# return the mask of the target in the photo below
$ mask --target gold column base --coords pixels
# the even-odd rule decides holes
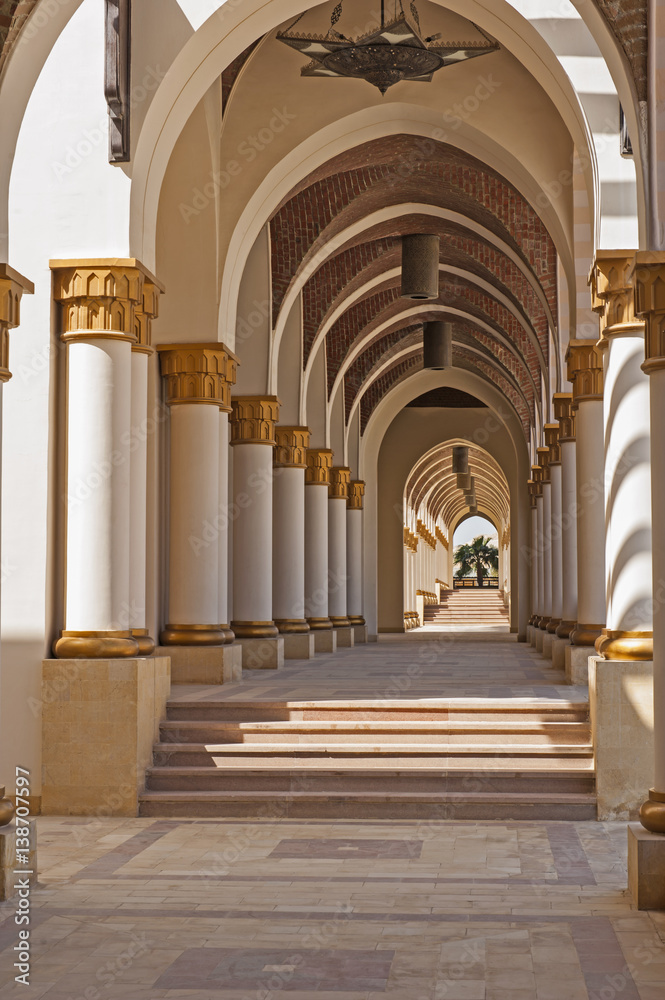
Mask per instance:
[[[643,827],[651,832],[659,834],[665,834],[665,793],[658,792],[654,789],[649,789],[649,799],[641,806],[639,815],[640,821]]]
[[[546,631],[550,618],[549,616],[540,616],[538,623],[538,628],[543,631]]]
[[[131,632],[132,636],[136,639],[139,647],[139,656],[143,657],[153,655],[155,648],[155,642],[149,634],[148,629],[142,628],[144,629],[132,629]]]
[[[602,634],[595,640],[595,648],[598,654],[609,660],[653,660],[653,631],[627,631],[603,629]]]
[[[349,618],[346,616],[331,616],[330,620],[334,628],[343,628],[350,627],[351,623]]]
[[[223,632],[217,624],[204,625],[194,624],[167,624],[160,635],[160,645],[189,646],[216,646],[225,644],[226,640]]]
[[[577,622],[573,621],[562,620],[556,629],[555,634],[557,638],[563,638],[568,639],[570,638],[570,634],[573,630]]]
[[[139,657],[139,644],[130,631],[82,631],[64,630],[53,646],[54,655],[58,658],[67,659],[122,658]]]
[[[534,613],[530,617],[527,624],[531,626],[534,626],[538,620],[538,616]]]
[[[280,634],[304,634],[309,633],[310,628],[306,620],[302,619],[275,619],[275,624],[277,627]]]
[[[232,644],[235,640],[235,634],[228,623],[224,624],[220,624],[219,627],[224,636],[224,644]]]
[[[557,628],[560,623],[561,619],[550,618],[547,624],[546,629],[547,633],[555,634]]]
[[[329,630],[333,628],[333,625],[331,619],[327,617],[308,617],[307,620],[311,631],[316,631]]]
[[[5,786],[0,786],[0,827],[8,825],[13,819],[15,812],[15,808],[12,802],[5,796]]]
[[[237,638],[273,638],[279,636],[279,632],[273,621],[231,621],[231,627],[234,633]]]
[[[363,616],[359,615],[360,616],[355,616],[351,615],[349,618],[350,624],[353,626],[363,626],[367,624]]]
[[[578,622],[572,630],[569,637],[572,645],[579,646],[594,646],[596,640],[602,633],[605,625],[599,624],[583,624]]]

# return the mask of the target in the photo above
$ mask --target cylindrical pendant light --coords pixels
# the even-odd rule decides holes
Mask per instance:
[[[452,323],[444,321],[432,321],[424,324],[423,331],[423,365],[425,369],[442,370],[452,367]]]
[[[467,473],[457,473],[457,488],[458,488],[464,491],[471,489],[471,475],[468,471]]]
[[[468,473],[468,446],[453,446],[452,463],[453,472],[460,474]]]
[[[401,296],[409,299],[422,300],[437,299],[439,294],[439,253],[440,239],[437,235],[415,234],[402,237],[402,273]]]

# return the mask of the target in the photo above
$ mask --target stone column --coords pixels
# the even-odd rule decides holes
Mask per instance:
[[[332,467],[330,473],[328,512],[328,557],[329,615],[333,626],[337,631],[337,646],[353,646],[353,634],[348,616],[347,591],[348,576],[347,565],[347,507],[351,470],[346,467]]]
[[[169,569],[168,590],[168,621],[160,637],[161,645],[178,647],[219,646],[230,640],[220,625],[219,582],[220,533],[226,533],[225,498],[220,496],[220,410],[229,413],[231,386],[235,383],[237,358],[222,344],[164,344],[158,348],[167,404],[170,409]],[[175,654],[174,667],[181,659]]]
[[[61,339],[67,346],[67,431],[66,592],[65,628],[53,648],[57,658],[107,658],[139,656],[139,643],[131,633],[135,624],[130,597],[132,374],[132,348],[137,342],[138,315],[143,312],[145,280],[158,287],[157,282],[135,259],[52,261],[55,300],[61,304],[62,328]]]
[[[233,578],[233,620],[230,627],[252,655],[253,661],[242,664],[255,668],[280,666],[283,659],[283,640],[276,646],[265,641],[276,640],[279,634],[273,619],[273,586],[272,563],[273,535],[273,451],[276,443],[275,428],[279,413],[279,400],[275,397],[244,396],[232,398],[231,443],[233,450],[233,470],[234,500],[239,513],[234,521],[233,544],[234,571]]]
[[[351,480],[349,485],[347,507],[347,608],[356,643],[367,641],[367,629],[363,613],[363,500],[366,484],[361,480]],[[408,566],[407,552],[405,550],[405,560]],[[405,576],[408,582],[409,576],[408,570]]]
[[[531,613],[528,624],[531,628],[535,628],[538,618],[538,564],[537,541],[538,534],[537,505],[537,485],[534,479],[529,479],[527,485],[531,515],[531,531],[530,542],[531,546],[530,575]],[[530,636],[530,641],[535,641],[533,631]]]
[[[558,439],[559,431],[558,423],[544,425],[545,439],[549,449],[548,469],[550,477],[551,513],[547,541],[550,552],[551,572],[551,616],[547,626],[547,632],[554,634],[562,618],[562,565],[561,520],[562,501],[561,486],[561,466],[560,451]]]
[[[330,449],[308,449],[306,455],[307,467],[305,473],[305,605],[307,622],[315,634],[315,647],[317,652],[334,651],[336,647],[336,636],[332,633],[333,625],[329,617],[328,592],[328,496],[333,453]]]
[[[632,277],[635,293],[635,312],[645,323],[645,357],[643,369],[650,379],[651,445],[652,535],[654,612],[653,617],[654,775],[654,785],[640,811],[641,825],[653,835],[649,841],[639,828],[631,831],[636,843],[629,842],[629,875],[631,890],[640,907],[665,908],[665,810],[665,612],[663,608],[665,593],[665,453],[661,436],[665,427],[665,252],[636,252]]]
[[[139,656],[151,655],[155,649],[155,641],[148,633],[146,614],[147,524],[147,473],[148,451],[148,380],[149,360],[154,351],[151,345],[151,331],[152,319],[158,315],[159,295],[164,289],[146,278],[143,284],[143,305],[135,311],[137,341],[131,347],[131,425],[130,494],[131,498],[130,545],[130,607],[132,611],[132,626],[131,631],[139,646]]]
[[[534,639],[537,650],[542,652],[542,632],[540,625],[545,616],[544,609],[544,558],[542,541],[544,520],[543,515],[543,468],[539,465],[532,465],[532,478],[536,485],[535,493],[536,499],[536,530],[535,553],[537,568],[537,615],[534,625],[536,632]]]
[[[4,263],[0,263],[0,405],[2,398],[3,385],[12,377],[9,368],[9,330],[18,327],[20,320],[20,302],[23,293],[34,294],[34,284]],[[13,872],[21,867],[16,852],[15,826],[9,826],[15,814],[14,804],[5,796],[5,786],[0,786],[0,901],[14,895],[16,879]],[[34,842],[34,821],[30,821],[30,839]],[[36,864],[30,864],[30,868],[36,871]],[[36,881],[36,876],[29,881]]]
[[[225,638],[226,643],[235,643],[235,634],[229,624],[229,586],[230,582],[229,561],[230,486],[230,426],[229,422],[230,399],[228,405],[220,406],[219,421],[219,516],[218,539],[218,600],[220,628]]]
[[[649,377],[640,369],[644,356],[644,322],[635,315],[632,283],[633,251],[598,251],[590,277],[594,310],[600,314],[600,346],[605,352],[604,395],[605,449],[605,493],[607,624],[596,644],[596,651],[607,660],[653,660],[652,603],[652,563]]]
[[[551,496],[551,484],[549,464],[550,451],[548,447],[539,447],[537,451],[539,464],[542,471],[542,523],[540,527],[539,551],[542,563],[542,575],[543,585],[542,604],[543,612],[538,626],[542,631],[546,631],[552,615],[552,570],[551,547],[551,513],[552,509]]]
[[[578,597],[578,620],[570,635],[571,645],[585,648],[585,656],[590,653],[605,624],[605,584],[604,451],[603,410],[603,366],[602,353],[595,340],[571,340],[566,355],[569,382],[573,383],[573,408],[576,413],[576,475],[578,522],[577,541]]]
[[[568,640],[571,632],[577,621],[577,523],[576,458],[575,431],[572,393],[558,393],[553,396],[554,410],[559,426],[559,444],[561,463],[561,518],[562,590],[562,619],[556,630],[557,638]]]
[[[314,653],[314,640],[305,617],[305,489],[306,451],[311,433],[307,427],[282,427],[278,425],[275,430],[276,444],[274,456],[273,509],[273,613],[276,627],[285,637],[285,658],[309,658]]]

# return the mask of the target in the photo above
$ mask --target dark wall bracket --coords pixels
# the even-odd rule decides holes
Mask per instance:
[[[105,32],[106,50],[105,73],[105,96],[109,112],[109,162],[127,162],[130,158],[131,73],[131,0],[105,0]]]

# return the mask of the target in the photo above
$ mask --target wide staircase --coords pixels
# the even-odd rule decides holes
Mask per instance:
[[[441,626],[447,629],[491,629],[508,626],[509,622],[507,609],[504,605],[502,591],[488,588],[464,588],[457,590],[441,591],[440,603],[426,606],[424,610],[425,625],[434,626]]]
[[[587,701],[512,698],[317,701],[195,700],[177,695],[177,686],[173,691],[140,806],[142,816],[379,818],[584,820],[595,818],[595,784]]]

